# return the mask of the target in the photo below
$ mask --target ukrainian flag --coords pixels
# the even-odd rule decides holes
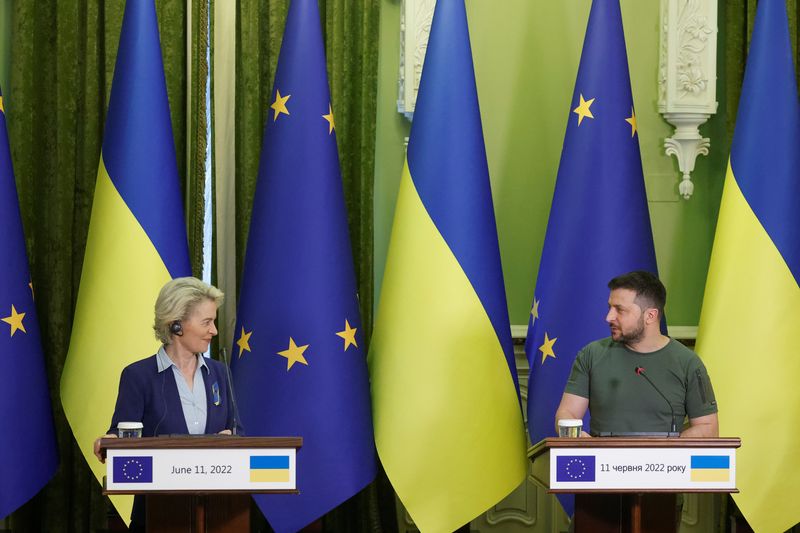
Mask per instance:
[[[79,291],[70,344],[61,380],[61,397],[66,416],[81,450],[98,481],[105,474],[105,467],[92,455],[93,440],[108,428],[113,412],[121,370],[132,361],[154,354],[159,346],[152,332],[154,302],[161,287],[172,278],[191,274],[181,196],[154,1],[128,1],[125,10],[108,111]],[[122,517],[126,522],[130,515],[131,497],[111,497]]]
[[[289,456],[250,456],[250,482],[286,482],[290,481],[290,460]]]
[[[525,436],[519,399],[494,214],[464,4],[463,0],[439,0],[436,4],[405,165],[401,179],[376,324],[369,356],[376,444],[380,458],[393,487],[421,531],[452,531],[479,515],[515,489],[526,477]]]
[[[783,0],[761,0],[758,5],[725,184],[723,192],[701,316],[697,349],[715,382],[721,434],[741,437],[743,444],[737,455],[737,486],[741,492],[732,496],[755,531],[784,531],[800,521],[796,473],[800,468],[800,430],[796,421],[800,418],[800,388],[796,385],[800,371],[797,328],[800,323],[800,131],[800,110],[785,6]]]
[[[730,477],[730,458],[727,456],[691,456],[690,465],[690,477],[691,481],[700,482],[716,482],[729,481]]]

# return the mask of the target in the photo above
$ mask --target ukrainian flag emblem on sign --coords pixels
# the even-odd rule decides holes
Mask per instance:
[[[286,482],[290,481],[290,460],[289,456],[250,456],[250,482]]]
[[[691,477],[691,481],[708,482],[730,481],[730,457],[726,456],[691,456],[691,468],[690,473]]]

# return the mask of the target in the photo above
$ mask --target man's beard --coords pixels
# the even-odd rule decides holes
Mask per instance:
[[[623,332],[620,327],[618,336],[615,339],[612,331],[612,338],[614,341],[629,345],[639,342],[644,336],[645,331],[644,324],[644,320],[642,315],[633,331]]]

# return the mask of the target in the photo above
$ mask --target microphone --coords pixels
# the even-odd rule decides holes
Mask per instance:
[[[675,414],[674,409],[670,402],[667,398],[663,393],[647,375],[645,369],[638,365],[635,369],[636,374],[643,377],[653,388],[667,403],[670,409],[671,415],[671,426],[670,433],[675,433],[673,434],[679,435],[675,418]]]
[[[227,350],[223,347],[220,351],[225,365],[227,382],[228,382],[229,392],[232,403],[233,411],[232,435],[237,435],[238,433],[237,427],[240,423],[239,420],[238,407],[236,401],[236,397],[234,390],[231,371],[229,361],[227,357]]]

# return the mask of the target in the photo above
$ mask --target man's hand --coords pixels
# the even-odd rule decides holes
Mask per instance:
[[[106,435],[99,437],[94,441],[93,450],[94,454],[98,459],[101,463],[105,463],[105,458],[100,452],[100,445],[101,439],[106,438],[116,438],[119,436],[115,434],[106,434]]]
[[[558,435],[558,421],[562,419],[583,419],[588,409],[589,403],[588,398],[569,393],[563,393],[561,401],[556,413],[555,419],[556,432]],[[582,432],[581,436],[590,436],[586,433]]]

